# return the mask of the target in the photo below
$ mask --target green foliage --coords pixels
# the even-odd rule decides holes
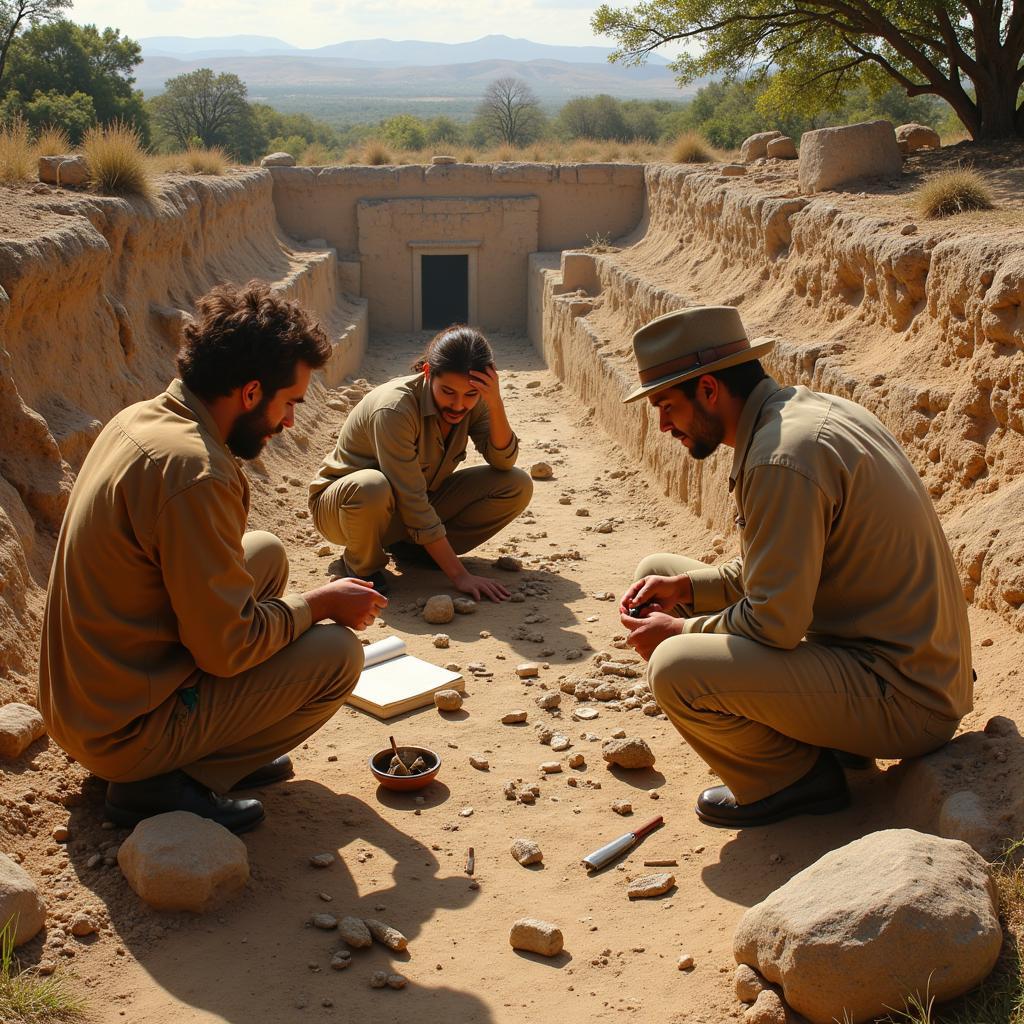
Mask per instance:
[[[64,1024],[82,1019],[85,1015],[85,1002],[69,991],[63,978],[59,976],[43,977],[34,971],[21,971],[14,954],[14,941],[16,918],[9,919],[0,932],[0,1019],[6,1024]]]
[[[619,46],[612,58],[635,64],[666,43],[687,42],[672,65],[682,83],[713,75],[734,81],[750,75],[766,83],[765,105],[779,114],[811,118],[842,107],[851,91],[864,88],[875,99],[896,85],[908,96],[933,95],[944,99],[975,138],[996,138],[1024,134],[1024,106],[1019,106],[1019,69],[1024,59],[1024,33],[1013,29],[1020,12],[1015,5],[1012,19],[1001,4],[976,6],[964,0],[911,0],[905,4],[889,0],[644,0],[634,6],[616,8],[605,2],[591,19],[594,31],[614,37]]]
[[[426,128],[423,122],[418,118],[408,114],[401,114],[384,121],[380,126],[380,133],[383,140],[392,147],[401,150],[419,150],[425,146],[427,137]]]
[[[311,144],[305,137],[296,134],[285,137],[275,136],[268,141],[266,148],[268,152],[287,152],[298,160],[305,151]]]
[[[132,89],[134,67],[142,60],[139,43],[121,36],[117,29],[107,28],[101,32],[93,25],[80,26],[65,20],[35,26],[15,39],[8,54],[8,67],[4,79],[6,89],[17,92],[26,108],[25,116],[32,121],[33,117],[29,109],[39,93],[49,98],[42,103],[52,109],[46,114],[52,124],[61,124],[75,139],[81,136],[87,105],[80,97],[84,95],[91,101],[95,121],[105,123],[116,120],[132,122],[144,143],[149,140],[149,123],[141,93]],[[61,104],[55,96],[71,97],[70,103]],[[58,114],[67,115],[68,121],[56,120]]]
[[[613,139],[623,141],[631,138],[621,104],[610,95],[601,94],[590,97],[579,97],[571,100],[562,107],[557,117],[557,127],[561,134],[567,139],[588,138],[607,140]]]
[[[544,118],[538,99],[526,82],[516,77],[503,77],[490,83],[478,108],[477,120],[490,140],[505,143],[510,146],[524,146],[540,136],[544,128]]]
[[[60,17],[61,11],[72,6],[72,0],[0,0],[0,83],[4,78],[8,56],[19,31],[27,25],[34,27]]]
[[[182,148],[188,145],[191,139],[198,138],[204,147],[222,146],[234,150],[232,143],[238,141],[239,136],[251,135],[254,118],[246,98],[246,87],[236,74],[226,73],[215,75],[210,68],[202,68],[170,79],[165,84],[165,90],[154,107],[161,129]]]
[[[462,137],[462,131],[458,123],[450,117],[444,116],[436,116],[426,122],[426,141],[428,145],[435,145],[439,143],[458,145]]]
[[[31,100],[21,105],[22,113],[29,125],[37,131],[47,126],[58,126],[66,132],[72,145],[80,144],[86,132],[97,120],[95,106],[92,97],[80,91],[67,95],[54,91],[46,92],[36,91]]]

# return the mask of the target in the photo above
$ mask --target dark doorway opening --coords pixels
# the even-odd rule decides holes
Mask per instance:
[[[467,254],[455,255],[421,255],[421,268],[422,325],[424,329],[438,330],[454,323],[467,323],[469,318],[468,301],[469,295],[468,266],[469,258]]]

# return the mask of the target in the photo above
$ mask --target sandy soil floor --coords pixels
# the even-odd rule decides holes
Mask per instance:
[[[66,848],[41,838],[20,847],[45,877],[51,911],[91,910],[102,924],[98,936],[55,943],[44,934],[21,951],[25,962],[54,958],[78,978],[97,1022],[274,1024],[296,1021],[457,1021],[461,1024],[608,1021],[633,1015],[648,1022],[719,1022],[741,1015],[732,993],[731,934],[742,912],[825,852],[867,832],[901,824],[898,766],[851,775],[855,802],[845,813],[737,833],[703,827],[692,814],[694,796],[714,780],[665,720],[598,704],[595,721],[573,722],[574,698],[564,695],[560,714],[538,710],[534,700],[541,688],[556,689],[561,678],[586,677],[598,651],[631,660],[632,653],[613,646],[622,633],[614,602],[593,596],[606,590],[621,594],[641,556],[665,548],[715,559],[732,553],[699,522],[651,488],[550,373],[525,339],[495,336],[506,404],[521,441],[520,466],[544,459],[554,466],[554,479],[538,482],[532,508],[468,562],[517,590],[531,582],[534,595],[432,627],[402,606],[447,589],[441,573],[416,568],[401,576],[383,622],[367,631],[372,641],[394,633],[406,639],[412,652],[437,662],[484,663],[485,673],[468,677],[464,711],[444,716],[431,707],[385,723],[347,708],[295,754],[297,777],[262,792],[268,820],[246,838],[254,877],[243,895],[203,918],[152,912],[132,894],[110,855],[125,833],[103,828],[101,785],[43,741],[4,800],[5,820],[35,819],[37,836],[66,821],[72,834]],[[337,569],[336,548],[326,557],[305,513],[305,482],[334,439],[342,416],[320,400],[302,412],[300,456],[288,474],[255,481],[253,526],[278,531],[293,554],[293,587],[304,590]],[[993,617],[972,612],[979,676],[978,706],[964,726],[977,729],[995,713],[1014,715],[1021,702],[1014,677],[1024,642]],[[438,780],[417,799],[377,788],[366,758],[386,744],[389,731],[401,742],[429,746],[444,758]],[[391,956],[383,947],[354,951],[352,968],[336,973],[328,966],[339,939],[308,924],[320,911],[384,919],[410,937],[408,952]],[[565,952],[551,960],[514,952],[507,943],[510,923],[525,914],[552,920],[565,934]],[[616,865],[591,878],[580,864],[581,856],[658,813],[666,823]],[[648,740],[658,759],[654,770],[627,773],[605,766],[598,742],[619,728]],[[374,384],[403,372],[423,339],[375,338],[361,375]],[[630,902],[626,886],[654,858],[676,858],[676,887],[660,898]],[[526,869],[511,859],[509,846],[519,835],[537,840],[544,852],[544,864]],[[515,778],[539,783],[541,795],[533,807],[505,800],[502,786]],[[540,724],[564,729],[574,747],[558,756],[536,739]],[[388,966],[410,979],[403,991],[369,989],[369,975]],[[542,778],[539,763],[583,752],[587,766]],[[523,574],[503,573],[492,566],[499,553],[515,553],[526,562]],[[514,666],[528,659],[547,664],[532,685],[517,679]],[[502,726],[501,715],[519,707],[530,712],[526,725]],[[322,851],[339,855],[332,867],[318,871],[308,860]],[[441,629],[452,637],[449,651],[435,650],[430,637]],[[624,819],[610,808],[621,797],[633,802],[633,815]],[[477,852],[474,878],[464,872],[467,848]],[[489,772],[470,767],[470,754],[487,757]],[[692,971],[676,969],[682,953],[695,957]],[[615,518],[613,533],[597,533],[596,524]]]

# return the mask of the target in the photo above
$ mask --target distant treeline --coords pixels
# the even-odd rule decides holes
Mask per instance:
[[[545,111],[525,86],[520,98],[530,109],[515,138],[503,137],[501,125],[483,101],[468,117],[428,116],[401,113],[381,120],[337,126],[303,113],[282,113],[268,104],[249,101],[245,84],[237,76],[201,69],[167,81],[165,93],[148,100],[132,87],[133,71],[142,58],[138,44],[114,30],[77,25],[60,17],[14,34],[5,52],[0,81],[0,122],[20,116],[34,129],[61,127],[76,144],[91,124],[121,120],[133,124],[154,152],[174,152],[190,146],[219,146],[240,162],[253,162],[269,151],[288,151],[298,159],[313,153],[325,163],[374,139],[399,152],[462,147],[483,149],[496,143],[588,139],[621,142],[664,142],[686,132],[698,132],[717,148],[731,149],[753,132],[776,128],[794,137],[813,127],[883,117],[898,123],[914,120],[948,131],[958,124],[946,105],[933,97],[908,98],[897,89],[875,96],[862,87],[846,95],[840,106],[808,118],[759,114],[757,101],[767,84],[740,81],[706,84],[690,101],[623,100],[607,95],[574,98],[556,110]]]

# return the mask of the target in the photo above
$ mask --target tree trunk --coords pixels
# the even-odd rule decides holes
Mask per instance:
[[[975,142],[990,141],[1024,136],[1024,127],[1017,115],[1017,89],[1014,76],[1000,76],[994,84],[976,83],[976,101],[978,126],[973,135]]]

